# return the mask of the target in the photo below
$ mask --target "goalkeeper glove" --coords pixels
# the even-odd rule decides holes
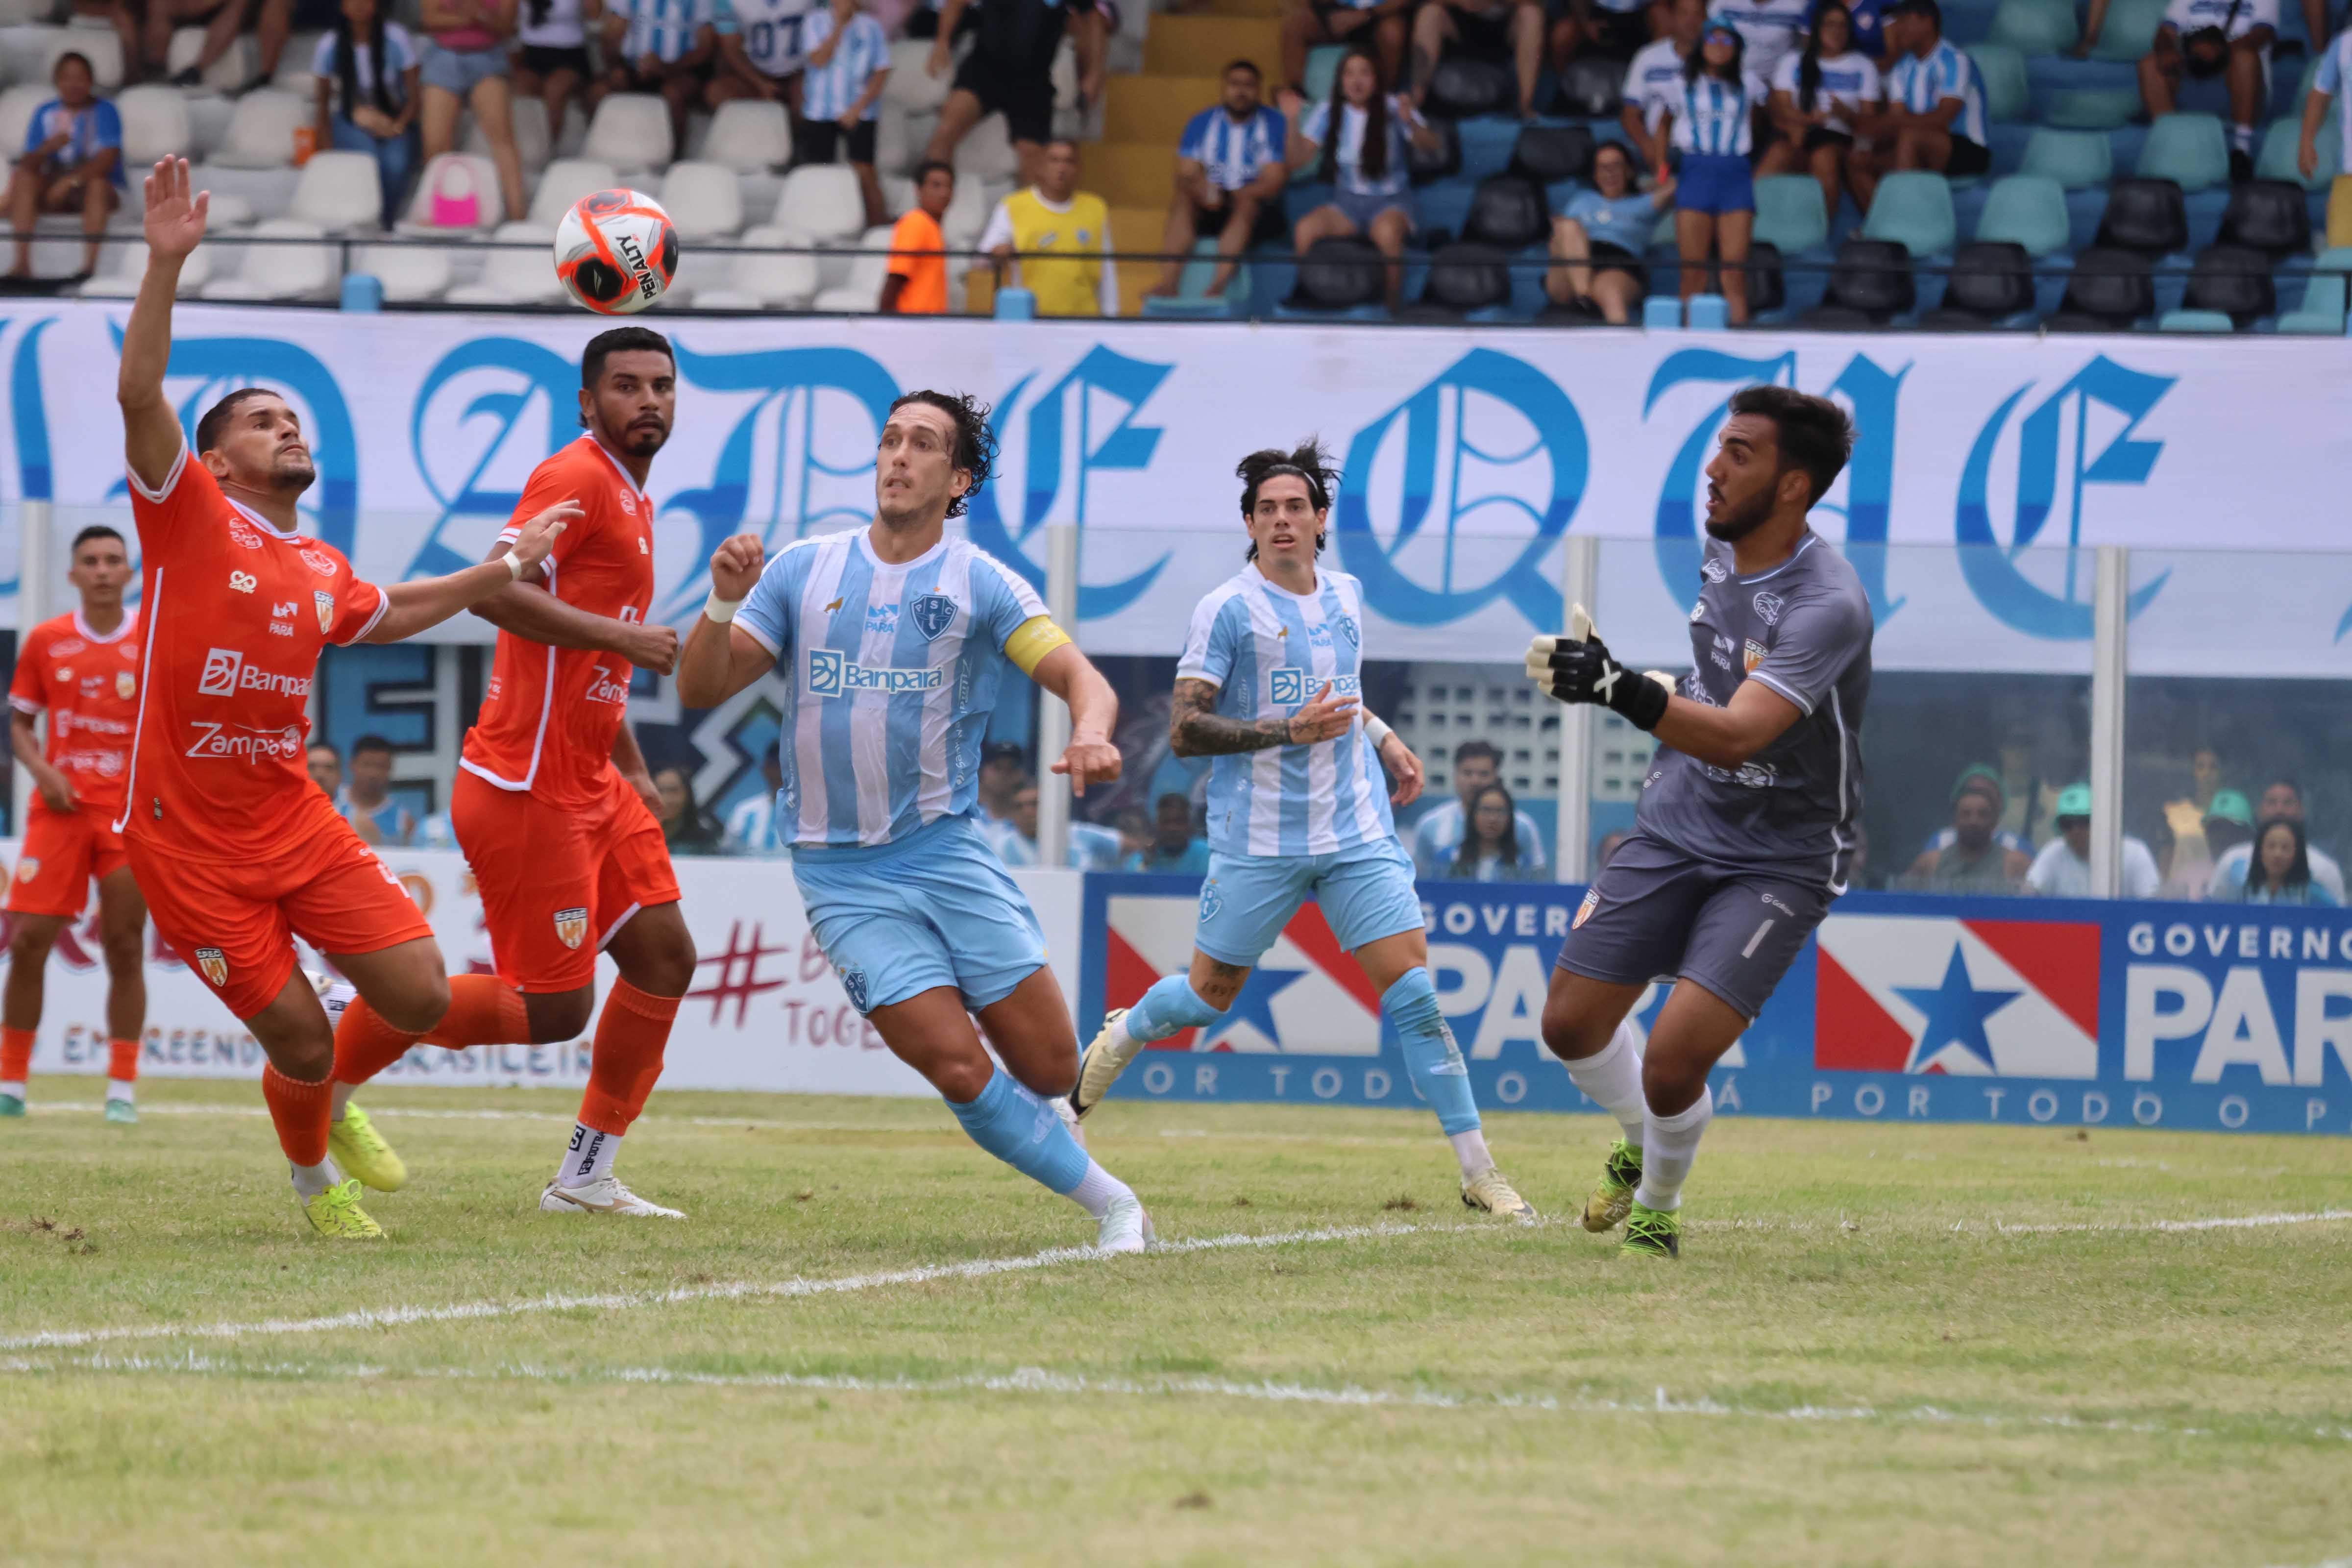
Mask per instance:
[[[1528,674],[1544,693],[1559,701],[1604,705],[1643,731],[1652,731],[1665,713],[1674,682],[1660,671],[1639,677],[1617,661],[1597,637],[1582,641],[1543,635],[1533,639],[1525,659]]]

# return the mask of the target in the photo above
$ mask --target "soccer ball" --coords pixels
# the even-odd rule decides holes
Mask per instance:
[[[644,310],[662,297],[674,279],[680,250],[672,219],[653,197],[625,189],[593,192],[574,204],[559,225],[552,253],[558,279],[575,301],[600,314],[625,314]]]

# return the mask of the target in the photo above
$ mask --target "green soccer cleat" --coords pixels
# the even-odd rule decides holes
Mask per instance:
[[[358,1205],[362,1184],[356,1179],[348,1179],[303,1201],[304,1211],[315,1231],[323,1236],[338,1239],[383,1239],[385,1232]]]
[[[105,1102],[104,1120],[108,1124],[126,1126],[134,1125],[139,1121],[137,1108],[132,1101],[117,1098],[109,1098]]]
[[[1645,1257],[1678,1258],[1681,1225],[1678,1211],[1658,1211],[1634,1202],[1630,1207],[1625,1223],[1625,1234],[1619,1245],[1620,1254]]]
[[[1605,1161],[1601,1179],[1589,1197],[1582,1215],[1582,1225],[1590,1232],[1606,1233],[1623,1221],[1633,1204],[1634,1191],[1642,1173],[1642,1152],[1622,1137],[1615,1141]]]
[[[330,1153],[341,1170],[375,1191],[389,1194],[402,1189],[408,1178],[408,1169],[358,1105],[347,1105],[342,1118],[330,1124]]]
[[[0,1095],[0,1118],[23,1118],[26,1113],[26,1103],[23,1099],[11,1095]]]

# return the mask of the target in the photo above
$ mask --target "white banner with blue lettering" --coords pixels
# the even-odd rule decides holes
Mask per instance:
[[[967,389],[995,404],[999,469],[969,519],[976,541],[1040,580],[1049,524],[1084,528],[1083,637],[1097,652],[1173,654],[1193,603],[1239,561],[1234,461],[1251,448],[1319,433],[1347,469],[1332,523],[1334,559],[1363,581],[1372,657],[1515,661],[1531,630],[1559,626],[1561,540],[1573,531],[1605,540],[1596,611],[1618,651],[1642,662],[1686,663],[1683,615],[1694,588],[1704,470],[1730,391],[1759,380],[1834,395],[1853,409],[1860,443],[1815,519],[1855,560],[1877,605],[1882,668],[2088,672],[2093,545],[2133,547],[2133,668],[2147,673],[2336,675],[2352,621],[2352,563],[2339,521],[2352,471],[2352,360],[2339,341],[2192,338],[1715,334],[834,319],[663,320],[679,352],[678,426],[654,470],[662,613],[682,618],[699,604],[710,547],[745,528],[778,542],[862,521],[870,507],[872,447],[887,402],[903,388]],[[306,500],[310,525],[380,580],[442,572],[481,556],[535,463],[574,435],[579,351],[604,323],[578,316],[368,314],[181,307],[168,390],[189,421],[222,392],[252,382],[284,389],[310,428],[321,477]],[[30,300],[0,305],[0,367],[10,395],[0,437],[0,500],[53,499],[62,526],[124,500],[114,389],[122,306]]]

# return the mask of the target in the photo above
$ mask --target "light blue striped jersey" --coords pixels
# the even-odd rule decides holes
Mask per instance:
[[[665,62],[675,61],[692,50],[699,27],[709,25],[722,35],[736,29],[729,0],[618,0],[618,12],[627,17],[628,26],[623,47],[625,57],[633,60],[651,57]]]
[[[1709,7],[1709,19],[1728,22],[1740,35],[1743,42],[1742,68],[1753,83],[1769,83],[1781,58],[1798,48],[1809,27],[1812,0],[1716,0]]]
[[[1349,194],[1391,195],[1404,193],[1410,186],[1410,148],[1402,99],[1392,100],[1387,117],[1388,153],[1382,174],[1375,180],[1361,174],[1361,156],[1368,121],[1366,110],[1351,105],[1342,105],[1339,140],[1335,151],[1336,187]],[[1321,149],[1330,133],[1332,104],[1328,100],[1312,105],[1301,119],[1301,138]]]
[[[1251,118],[1237,124],[1221,105],[1199,112],[1188,122],[1180,142],[1178,157],[1201,163],[1212,186],[1233,192],[1249,185],[1267,166],[1284,162],[1287,128],[1286,118],[1277,110],[1262,106]]]
[[[2335,96],[2343,94],[2347,79],[2352,79],[2352,30],[2347,30],[2336,37],[2325,49],[2311,87],[2312,91]],[[2352,110],[2339,104],[2337,108],[2343,147],[2342,168],[2352,172]]]
[[[1654,130],[1662,115],[1678,109],[1685,73],[1684,58],[1672,37],[1654,40],[1633,55],[1622,87],[1622,98],[1640,110],[1646,126]]]
[[[1925,58],[1906,52],[1895,58],[1885,71],[1886,100],[1918,114],[1934,110],[1944,99],[1959,98],[1965,105],[1949,128],[1951,134],[1981,144],[1988,144],[1985,97],[1980,75],[1973,60],[1948,40],[1940,39]]]
[[[2226,37],[2234,42],[2259,26],[2271,26],[2275,34],[2279,19],[2279,0],[2170,0],[2163,19],[2182,35],[2207,27],[2224,29]]]
[[[1877,103],[1883,95],[1877,65],[1861,53],[1851,51],[1840,56],[1821,58],[1818,62],[1820,74],[1811,110],[1826,110],[1836,105],[1862,109]],[[1783,58],[1771,84],[1776,90],[1786,91],[1801,110],[1808,108],[1802,101],[1801,76],[1804,54],[1801,51]],[[1850,135],[1854,129],[1843,113],[1833,113],[1823,128]]]
[[[1746,84],[1727,82],[1717,77],[1704,75],[1685,82],[1673,108],[1672,146],[1682,153],[1706,155],[1748,156],[1752,150],[1751,103]]]
[[[796,542],[772,559],[733,621],[776,657],[784,694],[780,727],[779,837],[797,848],[874,847],[894,841],[945,816],[971,814],[976,805],[978,755],[1009,661],[1003,645],[1024,623],[1046,612],[1026,582],[964,539],[944,539],[914,561],[893,566],[879,562],[863,528]]]
[[[851,107],[874,74],[890,68],[888,41],[881,24],[867,13],[854,13],[843,31],[840,43],[824,67],[807,66],[803,77],[803,117],[813,121],[836,121]],[[801,32],[804,55],[813,55],[834,32],[834,19],[830,8],[821,5],[807,16]],[[878,118],[880,97],[878,91],[859,118],[870,121]]]
[[[763,74],[774,79],[786,78],[803,69],[811,43],[805,29],[820,16],[831,22],[824,0],[728,0],[749,61]]]
[[[1301,596],[1272,584],[1253,563],[1202,599],[1194,613],[1177,678],[1217,684],[1216,713],[1246,721],[1296,711],[1330,684],[1334,697],[1361,697],[1361,585],[1349,574],[1318,565],[1317,589]],[[1394,836],[1387,784],[1374,748],[1360,720],[1345,733],[1329,741],[1217,756],[1213,763],[1206,824],[1212,847],[1223,854],[1291,857],[1324,854]]]

